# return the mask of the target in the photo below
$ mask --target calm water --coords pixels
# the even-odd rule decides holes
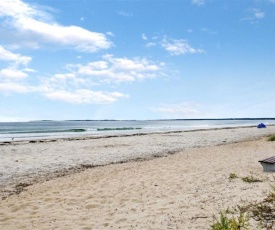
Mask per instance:
[[[126,134],[145,132],[170,131],[175,130],[189,130],[200,129],[215,128],[241,126],[255,126],[262,122],[266,124],[266,125],[275,124],[275,119],[252,119],[254,120],[246,119],[238,120],[232,119],[234,120],[165,120],[143,121],[44,121],[22,122],[0,122],[0,141],[23,140],[37,139],[69,137],[93,135]]]

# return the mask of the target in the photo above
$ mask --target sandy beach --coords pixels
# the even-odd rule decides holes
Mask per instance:
[[[254,127],[218,129],[182,132],[173,132],[110,137],[88,137],[81,139],[66,139],[47,141],[3,143],[0,147],[1,156],[0,171],[1,200],[0,211],[0,229],[208,229],[212,222],[212,215],[227,208],[239,204],[241,200],[261,200],[266,192],[270,190],[270,185],[275,183],[275,173],[264,173],[259,160],[275,155],[275,142],[267,142],[267,135],[275,134],[275,127],[271,126],[266,129],[258,129]],[[252,175],[263,181],[256,183],[246,183],[241,178]],[[228,179],[231,173],[235,173],[239,177],[233,180]]]

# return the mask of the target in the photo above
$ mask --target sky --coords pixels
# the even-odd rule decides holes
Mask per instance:
[[[0,0],[0,122],[12,121],[90,119],[124,119],[128,120],[206,118],[242,118],[275,117],[275,0],[57,0]]]

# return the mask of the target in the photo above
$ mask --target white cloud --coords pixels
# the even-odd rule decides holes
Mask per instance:
[[[83,90],[76,90],[73,92],[69,92],[64,90],[62,91],[45,92],[45,96],[53,100],[58,100],[63,101],[68,103],[81,104],[105,104],[112,103],[118,100],[118,99],[127,97],[127,96],[117,92],[109,93],[97,91],[94,91],[82,89]]]
[[[5,79],[22,79],[27,77],[28,75],[28,74],[21,70],[20,72],[20,70],[8,69],[3,69],[1,70],[0,71],[0,80],[4,78]]]
[[[164,104],[157,107],[154,107],[150,108],[150,110],[159,114],[161,114],[169,118],[197,118],[202,117],[201,114],[202,116],[200,109],[200,105],[197,104],[193,102],[183,102],[185,103],[175,104]]]
[[[200,6],[204,5],[205,4],[205,0],[193,0],[191,1],[193,5],[194,4]]]
[[[136,71],[140,72],[149,71],[154,71],[159,70],[159,67],[156,65],[149,62],[148,60],[139,58],[134,59],[120,58],[114,58],[113,55],[105,55],[102,57],[114,65],[111,67],[114,69],[130,71]]]
[[[152,47],[158,45],[156,43],[150,42],[145,45],[147,47]]]
[[[58,73],[49,78],[44,78],[40,86],[36,87],[38,93],[39,92],[51,100],[57,100],[66,102],[79,104],[84,103],[97,104],[112,103],[120,99],[129,97],[121,92],[115,92],[97,91],[93,90],[94,86],[101,87],[109,83],[129,82],[147,78],[152,78],[162,74],[161,70],[165,65],[165,63],[154,64],[146,59],[138,58],[133,59],[123,58],[116,58],[112,55],[108,54],[109,55],[104,55],[102,60],[91,62],[85,65],[77,64],[73,65],[71,64],[67,66],[68,72],[66,73]]]
[[[5,16],[10,16],[14,18],[18,18],[24,16],[28,16],[30,17],[37,16],[42,12],[39,12],[33,8],[32,8],[27,4],[24,3],[20,0],[3,0],[5,1],[1,1],[0,10],[0,15]]]
[[[0,16],[5,18],[10,27],[17,29],[17,33],[28,34],[34,39],[42,43],[46,43],[57,44],[73,48],[79,51],[91,52],[95,52],[101,49],[107,49],[111,47],[112,43],[108,41],[104,34],[89,31],[80,27],[76,26],[62,26],[55,22],[49,20],[49,18],[46,13],[38,10],[30,5],[19,0],[5,0],[4,2],[2,1],[0,5]]]
[[[123,11],[118,12],[119,15],[126,17],[131,17],[134,15],[132,13],[128,13]]]
[[[116,36],[111,32],[110,31],[105,34],[112,37]]]
[[[25,78],[28,77],[28,73],[34,72],[35,71],[29,68],[19,69],[21,64],[22,65],[27,66],[32,59],[33,58],[26,56],[24,56],[20,54],[12,52],[6,49],[2,46],[0,44],[0,60],[4,61],[9,63],[9,67],[4,68],[0,70],[0,83],[1,81],[14,80],[20,80]]]
[[[155,77],[163,74],[161,71],[165,65],[165,63],[160,63],[156,64],[144,58],[136,58],[132,59],[124,58],[117,58],[110,54],[102,56],[102,60],[89,63],[85,65],[78,64],[74,65],[67,65],[68,73],[58,73],[49,78],[41,78],[41,83],[33,84],[23,79],[27,78],[29,73],[35,72],[33,69],[27,68],[22,69],[8,68],[0,70],[0,92],[5,93],[27,93],[34,92],[44,96],[52,100],[57,100],[77,104],[84,103],[97,104],[112,103],[120,99],[128,97],[127,95],[119,92],[113,92],[94,90],[94,86],[99,86],[104,87],[108,83],[126,82]]]
[[[113,103],[120,99],[129,97],[127,95],[117,92],[109,92],[95,91],[87,89],[73,89],[76,87],[71,87],[66,84],[66,79],[72,79],[76,77],[68,73],[67,75],[57,74],[47,82],[40,85],[34,86],[26,85],[21,82],[0,82],[0,92],[5,94],[14,93],[28,93],[35,92],[43,95],[48,98],[52,100],[56,100],[74,104],[106,104]]]
[[[5,93],[15,92],[16,93],[28,93],[33,91],[32,87],[26,86],[23,84],[11,82],[3,82],[1,83],[0,81],[0,92]]]
[[[255,18],[260,19],[264,18],[265,17],[265,13],[261,11],[258,9],[253,9],[252,11],[254,14]]]
[[[143,40],[148,40],[147,36],[143,33],[142,35],[141,35]]]
[[[83,87],[88,88],[92,86],[93,85],[91,81],[88,79],[82,78],[77,76],[73,73],[66,73],[62,74],[56,74],[49,78],[43,80],[41,85],[42,87],[41,91],[44,91],[61,90],[70,88],[75,89]]]
[[[0,45],[0,60],[7,61],[11,61],[15,63],[16,64],[21,64],[26,65],[30,62],[32,58],[27,56],[23,56],[19,54],[14,53],[10,51],[9,51]]]
[[[259,9],[255,8],[251,9],[248,9],[247,11],[249,15],[249,16],[242,18],[241,21],[247,21],[251,23],[252,24],[257,23],[257,22],[265,17],[265,13]]]
[[[201,31],[209,34],[213,34],[211,35],[217,34],[217,31],[213,31],[205,27],[204,27],[200,29],[202,30]]]
[[[157,64],[149,61],[147,59],[141,58],[130,59],[126,58],[116,58],[112,55],[104,55],[102,61],[91,62],[86,65],[69,65],[68,67],[72,73],[78,76],[87,77],[91,80],[102,82],[126,82],[135,81],[140,79],[153,78],[160,75],[164,75],[161,71],[165,64],[161,63]]]
[[[56,74],[55,73],[54,78],[63,80],[70,79],[74,79],[75,77],[75,75],[71,73],[66,73],[68,74]]]
[[[183,39],[178,39],[180,40],[174,39],[169,40],[166,38],[164,38],[161,43],[161,46],[172,55],[183,55],[189,53],[193,54],[198,53],[202,53],[205,51],[201,49],[196,49],[189,45],[187,41]]]

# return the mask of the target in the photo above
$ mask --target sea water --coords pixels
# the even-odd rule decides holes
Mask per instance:
[[[0,122],[0,141],[13,141],[24,140],[41,139],[56,138],[79,137],[95,135],[115,135],[128,134],[152,132],[173,131],[193,130],[202,129],[232,127],[243,126],[256,126],[262,122],[268,125],[275,125],[275,119],[243,119],[194,119],[172,120],[132,120],[128,121],[124,120],[105,120],[97,121],[99,120],[61,121],[41,121],[19,122]]]

